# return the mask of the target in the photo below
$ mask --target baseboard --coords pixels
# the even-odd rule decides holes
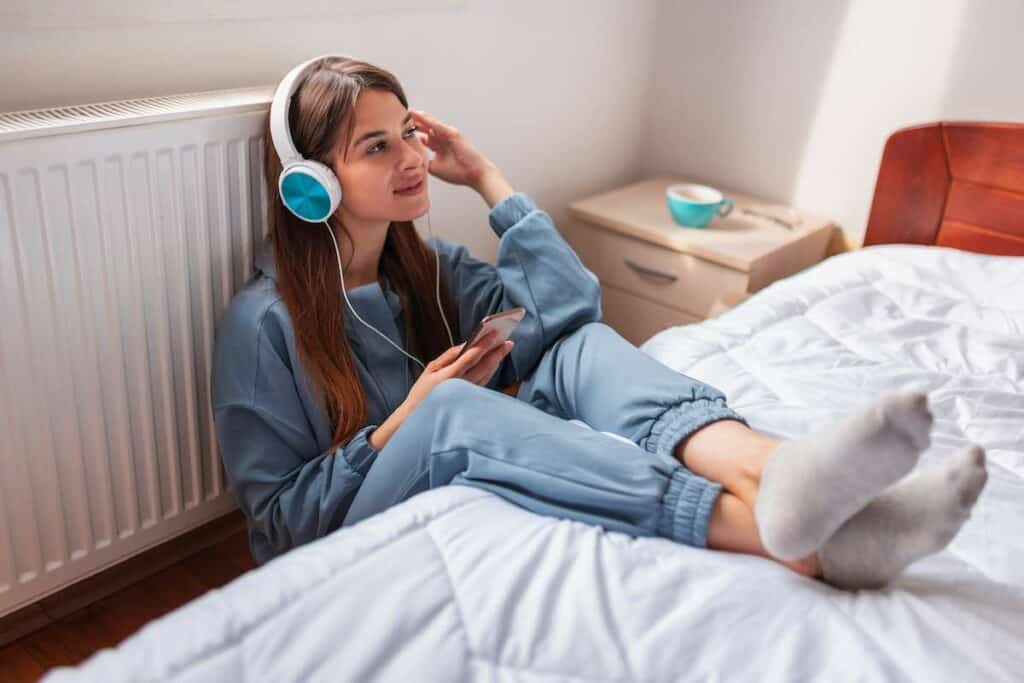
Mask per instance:
[[[244,515],[238,509],[127,559],[94,575],[81,580],[10,614],[0,617],[0,647],[31,633],[164,569],[195,553],[223,540],[246,527]]]

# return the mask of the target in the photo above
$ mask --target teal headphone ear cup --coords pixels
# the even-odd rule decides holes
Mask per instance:
[[[341,202],[342,194],[339,182],[331,169],[317,161],[303,160],[290,164],[282,170],[279,180],[279,193],[283,203],[288,210],[302,220],[310,222],[321,222],[327,220],[337,209]]]

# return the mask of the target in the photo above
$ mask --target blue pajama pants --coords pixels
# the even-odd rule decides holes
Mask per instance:
[[[582,521],[634,536],[662,536],[691,546],[706,547],[711,509],[723,487],[690,471],[673,456],[674,446],[701,427],[724,418],[747,422],[727,406],[724,395],[713,387],[676,372],[646,355],[602,323],[590,323],[561,338],[545,352],[531,376],[522,383],[516,398],[460,379],[446,380],[433,389],[389,439],[370,468],[342,524],[351,525],[426,490],[453,483],[485,489],[535,513]],[[622,435],[630,444],[600,432]],[[594,429],[567,421],[577,418]]]

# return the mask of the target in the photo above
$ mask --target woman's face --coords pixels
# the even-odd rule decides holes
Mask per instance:
[[[429,208],[427,173],[427,150],[410,119],[408,111],[394,93],[379,89],[368,89],[361,92],[356,101],[353,134],[349,140],[340,142],[332,165],[342,187],[341,218],[362,221],[405,221],[423,215]],[[416,183],[420,184],[413,193],[399,194],[395,191]]]

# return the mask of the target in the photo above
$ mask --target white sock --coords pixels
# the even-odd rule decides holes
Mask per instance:
[[[932,418],[927,406],[927,396],[919,391],[887,394],[868,410],[798,440],[781,442],[762,470],[759,492],[753,509],[763,545],[770,554],[782,560],[793,560],[812,554],[847,520],[891,484],[899,480],[913,468],[921,452],[928,447]]]
[[[946,462],[911,475],[888,489],[845,523],[821,548],[818,554],[824,580],[840,588],[880,588],[917,560],[944,549],[956,535],[967,518],[987,479],[984,451],[977,445],[957,453]]]

